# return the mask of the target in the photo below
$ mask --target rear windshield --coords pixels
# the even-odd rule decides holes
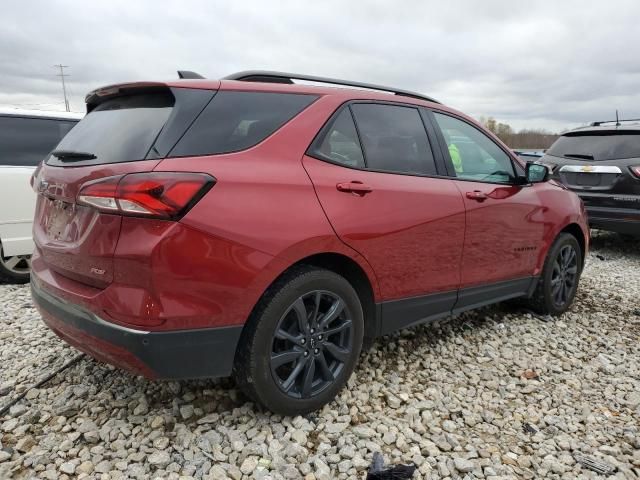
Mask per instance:
[[[128,95],[106,100],[85,116],[72,132],[57,146],[56,150],[87,153],[97,156],[95,160],[85,162],[81,164],[111,163],[140,160],[144,159],[166,122],[173,109],[174,97],[170,92]],[[70,163],[60,161],[51,156],[47,162],[67,165]]]
[[[173,157],[207,155],[235,152],[247,149],[262,141],[313,102],[318,97],[313,95],[259,92],[219,91],[169,155]]]
[[[23,166],[37,166],[73,127],[78,121],[8,116],[0,116],[0,165]]]
[[[609,132],[602,132],[577,135],[574,134],[562,136],[554,143],[546,153],[558,157],[573,158],[599,161],[640,157],[640,132],[636,133],[627,131],[623,133]]]

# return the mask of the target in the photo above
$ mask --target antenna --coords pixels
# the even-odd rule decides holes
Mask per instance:
[[[621,125],[619,121],[618,111],[616,108],[616,126],[620,126]]]
[[[67,74],[64,74],[64,68],[68,68],[68,66],[60,64],[58,64],[53,66],[60,69],[60,74],[55,75],[61,77],[64,99],[65,107],[67,112],[71,111],[70,110],[69,103],[67,97],[65,81],[65,77],[71,76]]]

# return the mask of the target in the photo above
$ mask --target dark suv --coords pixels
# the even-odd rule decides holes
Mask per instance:
[[[578,196],[548,178],[545,165],[522,163],[504,144],[470,118],[418,93],[299,75],[255,72],[236,74],[220,81],[200,79],[115,85],[88,94],[86,116],[47,158],[32,182],[39,193],[34,226],[36,249],[33,257],[32,294],[46,324],[68,342],[95,357],[151,378],[206,378],[234,374],[242,389],[273,411],[297,415],[320,407],[339,393],[354,369],[363,343],[401,328],[508,299],[523,297],[538,311],[557,315],[569,309],[575,296],[589,240],[585,213]],[[293,84],[298,79],[360,88]]]
[[[541,161],[551,168],[553,177],[566,185],[578,194],[586,206],[590,226],[600,229],[635,235],[640,235],[640,120],[614,121],[596,122],[587,127],[579,128],[564,134],[547,150]]]

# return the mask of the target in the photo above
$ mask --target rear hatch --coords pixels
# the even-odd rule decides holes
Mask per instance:
[[[640,208],[640,180],[634,174],[632,170],[640,164],[640,131],[629,129],[617,129],[613,128],[571,132],[562,136],[550,147],[542,161],[554,167],[554,175],[566,185],[580,195],[586,206],[628,208]]]
[[[33,185],[38,194],[34,226],[34,239],[39,254],[50,269],[61,275],[97,288],[104,288],[113,281],[113,257],[118,241],[122,219],[122,215],[110,213],[107,208],[94,209],[87,204],[99,197],[93,196],[83,205],[78,196],[88,185],[95,184],[92,192],[115,187],[123,175],[152,171],[167,154],[212,97],[216,91],[185,88],[173,88],[157,83],[138,83],[110,87],[93,92],[87,96],[88,115],[61,141],[34,176]]]

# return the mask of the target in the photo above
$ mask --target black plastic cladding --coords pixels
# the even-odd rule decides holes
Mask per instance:
[[[180,88],[170,88],[175,100],[173,110],[167,121],[147,154],[146,159],[159,159],[167,157],[169,153],[188,130],[217,93],[218,90]]]

